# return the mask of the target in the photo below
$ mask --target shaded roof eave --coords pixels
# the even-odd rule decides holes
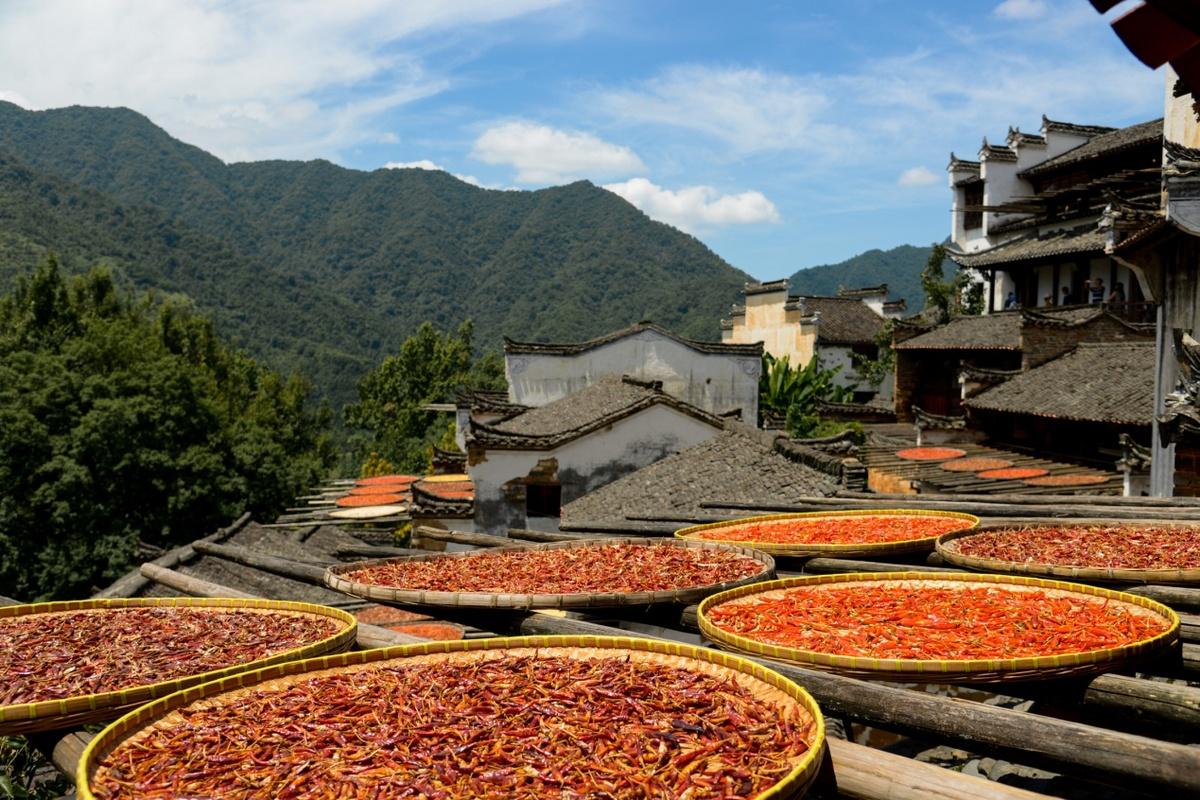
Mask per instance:
[[[740,355],[748,357],[760,357],[763,351],[762,343],[739,344],[697,340],[687,338],[676,334],[654,323],[642,322],[581,343],[553,343],[519,342],[504,336],[504,355],[542,354],[547,355],[574,355],[609,344],[624,338],[648,331],[654,332],[696,351],[707,354],[717,354]]]

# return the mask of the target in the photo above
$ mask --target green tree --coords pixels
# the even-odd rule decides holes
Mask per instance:
[[[810,436],[820,422],[817,407],[818,401],[844,402],[852,398],[854,389],[836,384],[833,379],[840,371],[840,366],[828,369],[821,367],[818,357],[814,356],[803,368],[792,368],[787,357],[777,358],[764,352],[760,383],[760,415],[781,417],[786,420],[786,428],[791,435],[801,437]]]
[[[921,280],[926,299],[925,310],[932,313],[934,322],[941,324],[948,322],[952,316],[963,315],[977,315],[983,312],[983,286],[973,279],[966,270],[959,267],[951,280],[945,280],[944,265],[946,258],[946,247],[941,244],[934,244],[926,265],[921,274]]]
[[[457,391],[466,388],[503,388],[503,370],[499,357],[493,352],[475,361],[472,351],[473,325],[468,319],[453,332],[442,333],[427,321],[401,345],[399,352],[387,358],[358,383],[359,403],[345,407],[347,425],[367,431],[370,439],[367,449],[405,471],[422,471],[427,465],[432,446],[442,439],[452,421],[448,414],[424,410],[425,405],[451,401]]]
[[[0,300],[0,487],[0,583],[21,598],[75,597],[133,567],[139,541],[166,547],[208,532],[248,510],[265,517],[279,512],[291,497],[321,476],[334,457],[327,438],[330,412],[305,409],[309,386],[299,377],[285,379],[220,341],[207,320],[194,314],[185,298],[123,297],[107,271],[99,269],[65,282],[51,258]]]
[[[879,333],[875,336],[876,356],[872,358],[859,352],[851,352],[851,361],[855,371],[872,389],[877,391],[884,380],[894,372],[895,354],[892,346],[893,332],[892,320],[888,320],[882,327]]]

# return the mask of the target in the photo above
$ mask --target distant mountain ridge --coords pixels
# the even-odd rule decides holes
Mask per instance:
[[[443,173],[416,169],[357,171],[322,161],[272,161],[226,164],[199,148],[178,141],[140,114],[126,109],[73,107],[34,113],[0,101],[0,282],[29,267],[49,249],[61,253],[67,266],[78,270],[98,261],[112,264],[137,286],[186,293],[216,319],[221,331],[280,368],[301,368],[336,405],[353,397],[355,381],[426,319],[446,328],[473,317],[480,347],[498,348],[501,335],[530,340],[580,340],[649,318],[685,336],[719,339],[718,323],[749,278],[691,236],[652,220],[617,195],[585,182],[525,193],[482,190]]]
[[[931,247],[901,245],[887,250],[872,249],[838,263],[811,267],[799,270],[789,278],[793,294],[836,295],[839,287],[856,288],[888,284],[890,299],[906,299],[909,313],[919,312],[925,303],[920,276],[929,258]],[[947,277],[952,273],[948,268]]]

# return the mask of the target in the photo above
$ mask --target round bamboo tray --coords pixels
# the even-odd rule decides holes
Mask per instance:
[[[130,712],[106,728],[91,741],[81,757],[76,776],[76,790],[79,800],[94,800],[93,783],[100,762],[122,744],[183,707],[208,698],[218,698],[210,702],[234,703],[246,692],[285,688],[289,684],[323,675],[364,670],[407,659],[436,660],[482,658],[553,653],[578,658],[595,658],[619,652],[623,657],[676,666],[734,680],[761,699],[784,709],[799,708],[814,721],[808,749],[784,778],[756,797],[760,800],[802,797],[817,776],[825,747],[825,724],[817,703],[801,686],[767,667],[727,653],[680,643],[623,637],[547,636],[502,638],[420,644],[352,652],[277,665],[216,680],[175,693]]]
[[[332,566],[325,572],[325,583],[335,590],[381,603],[408,606],[483,609],[549,609],[606,608],[672,603],[690,604],[716,592],[772,578],[775,573],[774,559],[762,552],[745,547],[709,542],[695,542],[632,537],[628,538],[601,538],[585,541],[566,541],[504,548],[504,552],[592,548],[615,544],[627,544],[646,547],[672,546],[730,551],[752,558],[761,565],[761,570],[753,576],[712,585],[651,592],[623,592],[548,594],[536,594],[410,590],[350,581],[343,574],[377,565],[415,560],[434,560],[478,557],[482,551],[408,556],[369,560]]]
[[[675,538],[686,541],[700,541],[738,545],[779,556],[799,557],[820,556],[847,558],[878,555],[928,552],[933,551],[937,534],[921,538],[889,542],[824,544],[806,543],[744,542],[714,538],[712,531],[752,523],[792,519],[809,520],[869,516],[901,516],[958,519],[969,524],[968,529],[978,526],[979,518],[969,514],[929,510],[884,510],[854,510],[763,515],[686,527],[675,532]]]
[[[307,603],[249,599],[178,598],[136,598],[132,599],[99,599],[56,602],[0,607],[0,619],[82,610],[151,607],[169,607],[259,609],[297,612],[333,618],[346,625],[340,632],[311,644],[248,662],[166,681],[114,691],[38,702],[0,706],[0,735],[19,735],[78,726],[112,719],[149,701],[194,685],[244,671],[346,650],[355,642],[358,624],[353,616],[341,610]]]
[[[372,506],[349,508],[343,508],[328,512],[329,517],[340,519],[364,520],[397,515],[405,513],[408,509],[408,505],[377,505]]]
[[[1092,586],[1032,578],[998,575],[897,572],[893,573],[858,573],[785,579],[741,587],[708,598],[699,605],[698,619],[701,632],[718,645],[732,650],[858,678],[920,683],[997,683],[1075,677],[1110,671],[1178,647],[1180,640],[1180,618],[1169,607],[1146,598]],[[1115,648],[1049,656],[991,659],[949,660],[887,659],[840,655],[770,644],[722,630],[711,622],[707,613],[716,605],[745,596],[800,586],[880,582],[886,581],[920,581],[924,583],[980,583],[1029,587],[1081,594],[1129,604],[1170,621],[1170,628],[1154,637]]]
[[[1141,569],[1086,567],[1078,567],[1045,563],[1026,563],[969,555],[960,552],[949,543],[967,536],[1009,530],[1017,531],[1021,528],[1003,526],[990,526],[980,529],[950,532],[939,537],[936,543],[936,550],[948,564],[982,572],[1066,578],[1088,582],[1134,583],[1185,585],[1200,585],[1200,568],[1180,569]],[[1077,527],[1066,523],[1035,526],[1039,528],[1066,528]],[[1146,527],[1161,528],[1169,525],[1138,525],[1121,523],[1120,527]]]

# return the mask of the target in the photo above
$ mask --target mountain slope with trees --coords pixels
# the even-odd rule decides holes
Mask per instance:
[[[839,287],[852,288],[876,286],[887,282],[891,299],[906,299],[910,313],[922,310],[924,296],[921,277],[932,248],[902,245],[887,250],[871,249],[839,263],[816,266],[799,270],[790,277],[792,293],[830,296],[836,294]]]
[[[339,404],[354,398],[354,380],[428,320],[447,330],[473,318],[478,348],[497,349],[502,335],[535,340],[569,340],[590,337],[647,318],[690,337],[718,338],[718,323],[748,278],[691,236],[651,220],[626,201],[585,181],[532,192],[483,190],[443,173],[415,169],[355,171],[323,161],[272,161],[229,164],[173,138],[138,113],[124,109],[73,107],[35,113],[0,101],[0,146],[12,154],[7,164],[35,185],[2,200],[11,210],[0,216],[0,247],[23,269],[44,250],[70,251],[69,265],[120,256],[111,239],[137,241],[138,284],[187,293],[248,350],[286,368],[302,363],[322,394]],[[46,232],[30,228],[29,217],[59,213],[53,194],[85,198],[76,202],[105,210],[67,214]]]

